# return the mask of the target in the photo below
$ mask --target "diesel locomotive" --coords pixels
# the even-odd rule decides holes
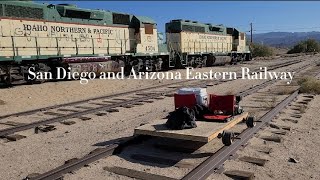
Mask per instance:
[[[0,1],[0,83],[10,84],[18,80],[31,82],[35,81],[28,79],[28,69],[32,68],[38,72],[50,72],[55,75],[55,69],[62,67],[73,72],[119,72],[122,66],[128,73],[133,67],[136,72],[143,71],[161,71],[176,68],[182,68],[187,66],[198,67],[220,65],[251,59],[249,48],[246,44],[246,35],[234,28],[230,28],[220,25],[205,24],[187,20],[172,20],[166,24],[165,42],[162,34],[157,32],[157,25],[154,20],[148,17],[108,11],[83,9],[69,4],[41,4],[28,1]]]

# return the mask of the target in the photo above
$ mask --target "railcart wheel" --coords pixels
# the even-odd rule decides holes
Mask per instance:
[[[240,102],[242,99],[242,97],[240,96],[236,96],[236,102]]]
[[[230,146],[232,143],[234,137],[234,133],[232,132],[223,131],[222,136],[222,143],[226,146]]]
[[[226,123],[230,121],[231,121],[232,118],[227,118],[223,121]]]
[[[255,117],[249,116],[248,116],[246,120],[246,124],[248,128],[251,128],[255,126]]]

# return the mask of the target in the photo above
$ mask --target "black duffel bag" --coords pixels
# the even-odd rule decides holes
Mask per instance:
[[[198,104],[192,109],[194,109],[195,115],[196,120],[199,120],[204,119],[204,115],[207,114],[208,114],[212,113],[207,106]]]
[[[166,123],[166,126],[171,129],[175,130],[179,130],[193,128],[197,127],[196,122],[195,114],[194,110],[186,107],[180,107],[170,114],[170,115]]]

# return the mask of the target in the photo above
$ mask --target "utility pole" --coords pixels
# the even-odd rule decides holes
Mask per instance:
[[[253,42],[253,32],[252,23],[250,23],[250,27],[251,37],[251,45]]]

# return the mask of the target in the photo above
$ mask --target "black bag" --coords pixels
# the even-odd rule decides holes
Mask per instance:
[[[166,126],[171,129],[175,130],[179,130],[193,128],[197,127],[195,120],[196,120],[195,115],[195,113],[193,109],[190,109],[186,107],[181,107],[171,113],[166,123]]]
[[[197,104],[197,106],[196,104],[194,108],[193,108],[195,112],[195,116],[197,120],[199,120],[204,119],[204,115],[206,114],[210,114],[211,113],[208,107],[204,105]]]

